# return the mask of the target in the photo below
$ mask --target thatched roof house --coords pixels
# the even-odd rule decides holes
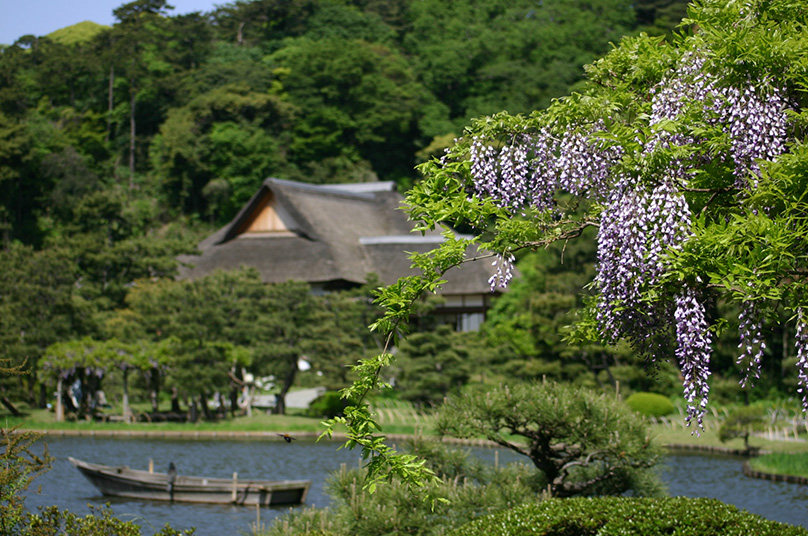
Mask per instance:
[[[244,265],[256,268],[267,283],[301,280],[310,284],[314,292],[326,292],[361,285],[374,272],[385,285],[394,282],[400,277],[414,273],[406,252],[423,252],[434,248],[443,239],[438,232],[424,235],[412,232],[412,224],[400,208],[403,199],[391,182],[316,185],[269,178],[231,222],[199,244],[200,256],[183,256],[180,276],[193,279],[203,277],[217,269],[230,270]],[[452,270],[441,293],[446,302],[436,313],[455,315],[458,329],[475,329],[480,323],[492,297],[488,280],[494,272],[490,262],[474,262]]]

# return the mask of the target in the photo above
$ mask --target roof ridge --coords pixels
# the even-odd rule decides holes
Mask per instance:
[[[328,184],[314,184],[275,178],[268,178],[264,180],[264,185],[271,188],[272,184],[293,189],[307,191],[314,193],[321,193],[358,199],[374,200],[377,197],[373,194],[390,191],[395,191],[394,187],[395,183],[391,181],[386,181],[372,184],[381,186],[379,188],[358,186],[354,187],[350,185],[363,185],[372,183],[350,183]]]

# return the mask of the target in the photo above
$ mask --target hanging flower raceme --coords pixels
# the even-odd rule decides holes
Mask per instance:
[[[740,341],[738,347],[742,350],[736,362],[744,368],[743,376],[739,383],[741,387],[754,386],[754,380],[759,379],[762,362],[763,352],[766,347],[762,334],[763,322],[758,304],[752,300],[744,300],[741,305],[741,311],[739,315],[739,333]]]
[[[686,285],[682,293],[676,296],[675,301],[676,305],[675,314],[677,347],[675,352],[682,372],[684,388],[684,394],[687,405],[687,414],[686,421],[689,426],[695,418],[699,428],[693,431],[698,434],[703,424],[703,417],[706,410],[709,389],[708,380],[710,375],[709,364],[711,352],[711,337],[708,324],[706,320],[704,306],[697,298],[696,290]]]
[[[574,132],[558,139],[546,128],[536,133],[515,135],[512,143],[502,145],[498,148],[481,137],[473,137],[468,156],[471,163],[472,190],[476,196],[494,199],[499,206],[518,214],[528,206],[541,211],[554,209],[556,193],[565,192],[602,201],[612,195],[611,169],[620,159],[623,151],[620,147],[605,143],[594,135],[604,127],[601,122],[585,127],[584,132]]]
[[[804,412],[808,412],[808,319],[802,307],[799,307],[797,314],[797,328],[795,340],[797,355],[798,381],[798,391],[801,395],[802,404]]]
[[[493,291],[497,288],[506,288],[513,277],[514,264],[516,259],[513,255],[508,252],[504,254],[497,254],[492,264],[498,268],[495,273],[488,281]]]

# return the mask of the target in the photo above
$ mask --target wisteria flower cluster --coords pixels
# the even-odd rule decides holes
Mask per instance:
[[[662,301],[651,302],[644,298],[643,289],[658,282],[664,270],[661,258],[668,248],[680,245],[687,237],[690,227],[690,211],[682,195],[677,192],[671,182],[667,180],[648,191],[641,189],[629,190],[615,198],[602,212],[598,234],[598,268],[595,282],[600,294],[597,316],[602,334],[607,340],[614,342],[627,336],[639,347],[650,349],[648,343],[654,339],[654,334],[665,328],[670,317],[669,307]]]
[[[511,253],[507,252],[504,254],[497,254],[492,264],[498,268],[493,276],[487,281],[492,288],[506,288],[513,277],[513,271],[515,258]]]
[[[556,192],[563,191],[604,201],[612,192],[611,168],[619,161],[623,151],[619,146],[609,145],[592,136],[602,129],[602,124],[596,123],[587,127],[585,132],[573,132],[563,137],[555,137],[547,128],[535,134],[524,134],[517,136],[514,142],[497,147],[478,137],[472,140],[469,152],[473,181],[471,188],[475,195],[492,198],[502,207],[518,213],[529,207],[541,210],[552,210],[555,205],[554,200]]]
[[[785,95],[783,88],[776,85],[768,78],[759,81],[747,80],[740,87],[730,84],[720,77],[705,73],[705,61],[703,57],[691,53],[684,57],[674,75],[653,89],[652,111],[650,125],[659,124],[666,120],[676,120],[694,107],[705,125],[719,125],[730,138],[731,147],[728,155],[715,155],[720,158],[729,156],[734,164],[735,187],[757,186],[758,160],[773,160],[785,151],[788,125],[787,110],[792,107]],[[659,146],[666,148],[672,145],[686,145],[698,140],[689,135],[658,130],[645,149],[652,150]],[[678,166],[672,166],[672,171],[687,171]]]

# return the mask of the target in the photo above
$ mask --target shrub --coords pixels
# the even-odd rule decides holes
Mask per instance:
[[[643,392],[635,392],[626,399],[626,403],[635,411],[649,417],[662,417],[674,413],[676,410],[672,402],[666,397],[657,393]]]
[[[766,423],[763,408],[756,406],[742,406],[732,411],[727,418],[722,424],[719,431],[719,439],[723,442],[736,438],[743,438],[745,450],[750,451],[749,438],[754,432],[763,430]]]
[[[647,423],[639,418],[618,398],[575,386],[547,381],[502,385],[484,393],[469,389],[461,395],[448,398],[438,413],[437,428],[440,435],[471,439],[481,437],[526,456],[543,475],[553,497],[604,495],[619,495],[630,492],[636,495],[657,495],[661,486],[648,486],[655,475],[651,469],[656,463],[660,454],[653,443]]]
[[[466,450],[450,448],[446,445],[419,439],[413,447],[413,452],[425,457],[431,469],[442,477],[442,481],[431,483],[415,492],[404,483],[395,480],[378,487],[373,494],[362,488],[368,472],[364,469],[348,469],[344,467],[328,479],[327,490],[331,500],[330,506],[324,509],[310,508],[292,510],[261,531],[255,531],[253,536],[329,536],[340,535],[363,536],[415,535],[426,536],[442,536],[473,519],[489,514],[507,510],[539,495],[541,483],[537,470],[526,464],[512,464],[496,467],[473,456]],[[438,501],[433,505],[423,498],[428,493],[432,496],[447,499],[448,503]]]
[[[733,536],[789,536],[808,535],[808,529],[768,520],[713,499],[697,499],[681,497],[669,498],[643,498],[604,497],[596,498],[551,499],[540,503],[525,504],[507,511],[487,516],[471,522],[453,531],[450,536],[571,536],[619,535],[651,536],[675,534],[679,536],[701,536],[710,535]]]
[[[333,418],[342,415],[345,409],[351,402],[341,397],[340,393],[336,391],[328,391],[310,403],[307,413],[311,417]]]

